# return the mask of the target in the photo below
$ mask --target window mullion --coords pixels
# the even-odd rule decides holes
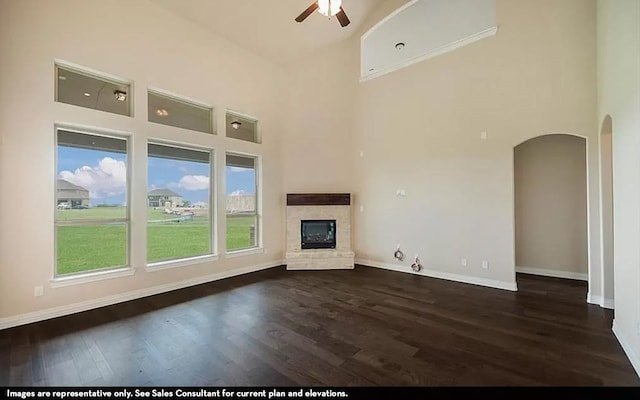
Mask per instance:
[[[129,223],[129,218],[119,218],[117,219],[94,219],[72,220],[56,220],[56,226],[72,226],[93,225],[119,224],[125,223]]]

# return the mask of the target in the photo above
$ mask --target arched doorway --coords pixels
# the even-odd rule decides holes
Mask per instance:
[[[523,142],[514,148],[515,239],[516,272],[521,273],[587,281],[589,260],[588,251],[586,138],[565,134],[552,134],[537,137]]]
[[[604,301],[603,306],[607,308],[614,308],[614,227],[613,178],[613,126],[611,117],[608,114],[604,119],[601,127],[600,136],[600,158],[601,194],[602,242],[602,257],[603,273],[602,288]]]

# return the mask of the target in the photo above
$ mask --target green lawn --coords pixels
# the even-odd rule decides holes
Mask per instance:
[[[117,266],[126,265],[127,232],[125,224],[107,224],[103,225],[77,226],[58,226],[57,231],[57,273],[61,275]],[[148,209],[148,220],[153,221],[148,224],[147,262],[154,262],[191,257],[201,255],[210,254],[209,221],[207,216],[195,216],[192,220],[176,221],[177,216],[165,214],[160,210]],[[226,247],[228,251],[251,247],[250,227],[255,224],[255,218],[250,216],[227,217]],[[121,218],[126,215],[124,207],[105,207],[82,210],[58,210],[58,219],[63,221],[82,220],[93,220]]]
[[[126,218],[126,207],[95,207],[83,210],[57,210],[57,219],[63,221],[97,219],[109,219]]]
[[[58,274],[66,274],[114,266],[122,266],[126,264],[126,225],[81,226],[65,226],[57,228],[57,244],[58,248],[57,259]]]

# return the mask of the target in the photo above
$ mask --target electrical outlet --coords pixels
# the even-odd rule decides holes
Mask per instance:
[[[360,212],[364,212],[364,206],[361,205],[359,209],[360,209]]]
[[[488,136],[486,131],[482,131],[480,134],[480,138],[483,140],[485,140],[489,137]]]
[[[44,292],[44,290],[43,286],[36,286],[34,289],[34,295],[35,297],[39,297],[43,296]]]
[[[483,261],[482,262],[482,268],[484,269],[488,269],[489,267],[489,262],[485,260]]]
[[[468,261],[467,258],[462,258],[461,261],[461,266],[467,267],[466,266],[468,265]]]

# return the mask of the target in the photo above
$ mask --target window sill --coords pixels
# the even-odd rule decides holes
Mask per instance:
[[[200,256],[183,259],[163,261],[149,264],[144,268],[148,272],[155,272],[170,269],[177,268],[199,264],[206,262],[218,261],[218,256],[214,255],[203,255],[205,256]]]
[[[90,272],[85,274],[69,276],[57,277],[50,280],[50,285],[52,288],[56,288],[89,283],[109,279],[131,276],[135,274],[135,269],[130,267],[94,272]]]
[[[261,254],[265,253],[265,249],[260,247],[258,248],[252,248],[237,250],[231,251],[226,253],[226,258],[234,258],[248,255],[257,254]]]

